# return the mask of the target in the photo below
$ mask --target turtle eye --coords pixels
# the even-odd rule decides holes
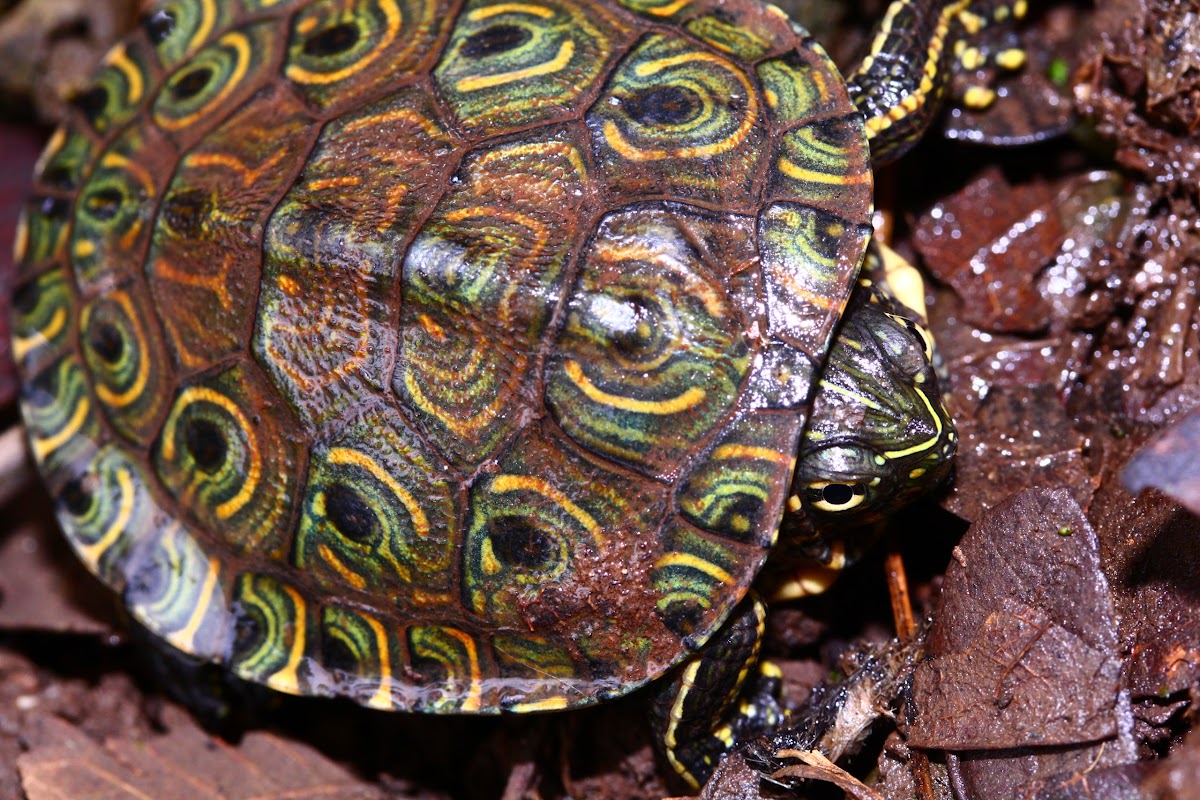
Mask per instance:
[[[808,505],[818,510],[826,512],[844,512],[858,507],[866,500],[866,486],[860,482],[852,484],[836,482],[813,482],[807,486]]]

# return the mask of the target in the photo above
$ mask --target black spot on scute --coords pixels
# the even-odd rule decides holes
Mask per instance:
[[[330,635],[325,635],[322,640],[321,649],[321,661],[323,666],[330,671],[349,673],[353,674],[359,672],[359,663],[355,654],[348,645],[341,637]]]
[[[210,214],[211,203],[209,195],[200,189],[183,189],[168,196],[164,204],[163,213],[164,220],[170,228],[185,238],[192,239],[200,238]]]
[[[124,338],[119,330],[112,324],[108,322],[100,322],[89,331],[88,342],[91,349],[104,361],[109,364],[116,364],[124,354],[125,344]]]
[[[374,540],[377,523],[376,515],[366,500],[354,489],[342,483],[333,483],[324,488],[326,517],[341,535],[357,543],[367,543]]]
[[[41,182],[52,188],[64,191],[72,191],[78,188],[79,181],[75,173],[64,165],[51,165],[44,171],[40,177]]]
[[[13,305],[17,312],[23,316],[27,316],[35,311],[40,300],[41,294],[40,288],[37,281],[30,281],[19,288],[13,295]]]
[[[550,535],[526,519],[512,515],[491,520],[488,524],[488,534],[491,540],[494,553],[498,559],[507,565],[530,569],[541,567],[552,558],[555,548],[555,542]]]
[[[234,619],[234,633],[233,652],[235,657],[244,655],[256,649],[260,644],[267,629],[259,611],[242,603],[235,603],[232,610]]]
[[[342,23],[315,34],[306,39],[303,46],[303,51],[306,55],[314,57],[327,57],[336,55],[349,51],[358,43],[360,36],[359,28],[352,23]]]
[[[209,473],[215,472],[224,464],[228,451],[228,444],[224,433],[219,426],[210,420],[202,418],[194,418],[187,421],[184,428],[184,445],[199,469]]]
[[[196,67],[185,73],[171,83],[168,90],[175,101],[186,101],[200,94],[209,84],[213,77],[213,69],[206,67]]]
[[[668,84],[647,89],[634,95],[623,102],[623,107],[630,118],[647,127],[678,125],[692,121],[703,106],[702,100],[696,92],[690,88]]]
[[[666,609],[659,612],[659,616],[666,627],[681,638],[687,638],[695,632],[701,621],[702,615],[702,610],[699,605],[689,602],[675,602],[668,605]]]
[[[125,200],[124,194],[116,188],[102,188],[88,194],[85,201],[88,212],[95,218],[102,221],[110,221],[118,214]]]
[[[472,35],[465,40],[460,49],[460,53],[464,58],[477,59],[487,57],[516,49],[529,42],[532,38],[531,32],[524,27],[513,25],[495,25]]]
[[[89,476],[83,475],[68,481],[58,495],[58,501],[67,512],[76,517],[83,517],[91,510],[94,500],[94,495]]]
[[[107,89],[102,86],[95,86],[74,96],[71,100],[71,104],[81,112],[93,126],[108,107],[110,98]]]

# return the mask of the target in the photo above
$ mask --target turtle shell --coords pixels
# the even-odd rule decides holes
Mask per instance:
[[[43,156],[18,236],[15,349],[24,377],[22,404],[33,449],[72,547],[143,625],[176,647],[287,693],[344,695],[372,707],[440,712],[528,711],[574,706],[621,694],[658,676],[702,644],[745,593],[775,540],[814,383],[870,235],[871,180],[864,129],[827,54],[777,9],[751,0],[470,0],[173,0],[145,15],[138,33],[112,51]]]

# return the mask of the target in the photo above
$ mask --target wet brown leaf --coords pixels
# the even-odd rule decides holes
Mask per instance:
[[[986,511],[1020,490],[1040,486],[1065,487],[1081,505],[1089,500],[1093,487],[1082,452],[1087,439],[1073,427],[1054,386],[1047,383],[1035,383],[1024,386],[996,386],[991,389],[976,408],[969,408],[965,398],[953,398],[952,403],[961,439],[953,489],[944,502],[947,509],[967,520],[975,520]],[[1005,353],[998,353],[996,359],[1005,359]]]
[[[1036,290],[1034,279],[1061,244],[1065,235],[1057,217],[1048,208],[1056,193],[1050,185],[1038,182],[1014,187],[1008,183],[998,169],[989,169],[959,192],[936,205],[918,223],[912,242],[935,277],[953,287],[963,299],[964,318],[979,328],[1012,332],[1032,332],[1046,328],[1049,309]]]
[[[1116,706],[1120,673],[1113,605],[1100,567],[1097,537],[1078,506],[1066,491],[1028,490],[989,512],[967,533],[947,570],[941,599],[926,644],[930,657],[916,668],[913,691],[918,712],[909,734],[913,746],[957,750],[991,749],[1074,744],[1110,738],[1117,732]]]
[[[286,797],[298,800],[365,800],[384,797],[384,793],[328,760],[312,747],[281,739],[269,733],[250,733],[237,747],[206,735],[183,712],[171,709],[163,716],[168,730],[162,736],[140,739],[111,738],[101,747],[64,720],[46,716],[30,727],[31,749],[18,759],[18,767],[28,800],[133,800],[185,798],[209,798],[213,800],[245,800]]]

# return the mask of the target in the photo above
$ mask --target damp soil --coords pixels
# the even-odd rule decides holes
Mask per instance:
[[[1200,10],[1168,0],[1102,0],[1095,6],[1047,3],[1017,30],[1027,65],[1015,74],[985,66],[958,79],[957,94],[986,83],[998,97],[988,112],[952,107],[939,133],[878,175],[877,204],[892,245],[931,275],[930,314],[962,439],[955,476],[946,491],[894,518],[876,551],[845,573],[826,595],[774,606],[765,651],[782,669],[794,725],[727,758],[703,792],[708,798],[804,797],[1047,798],[1193,798],[1200,778],[1200,740],[1191,731],[1200,673],[1200,239]],[[654,751],[645,722],[646,693],[578,713],[479,719],[375,713],[341,702],[262,695],[228,699],[209,672],[183,677],[154,658],[105,590],[77,564],[55,530],[48,500],[36,484],[13,478],[0,488],[0,798],[270,797],[315,798],[661,798],[689,794]],[[0,4],[0,59],[7,59],[0,147],[0,286],[9,295],[9,244],[32,165],[60,100],[80,85],[76,63],[91,63],[132,17],[131,2]],[[850,62],[881,2],[828,6],[813,1],[791,4],[842,64]],[[917,630],[897,641],[887,576],[902,558]],[[0,319],[0,424],[17,425],[5,311]],[[840,754],[841,770],[805,753],[816,747]]]

